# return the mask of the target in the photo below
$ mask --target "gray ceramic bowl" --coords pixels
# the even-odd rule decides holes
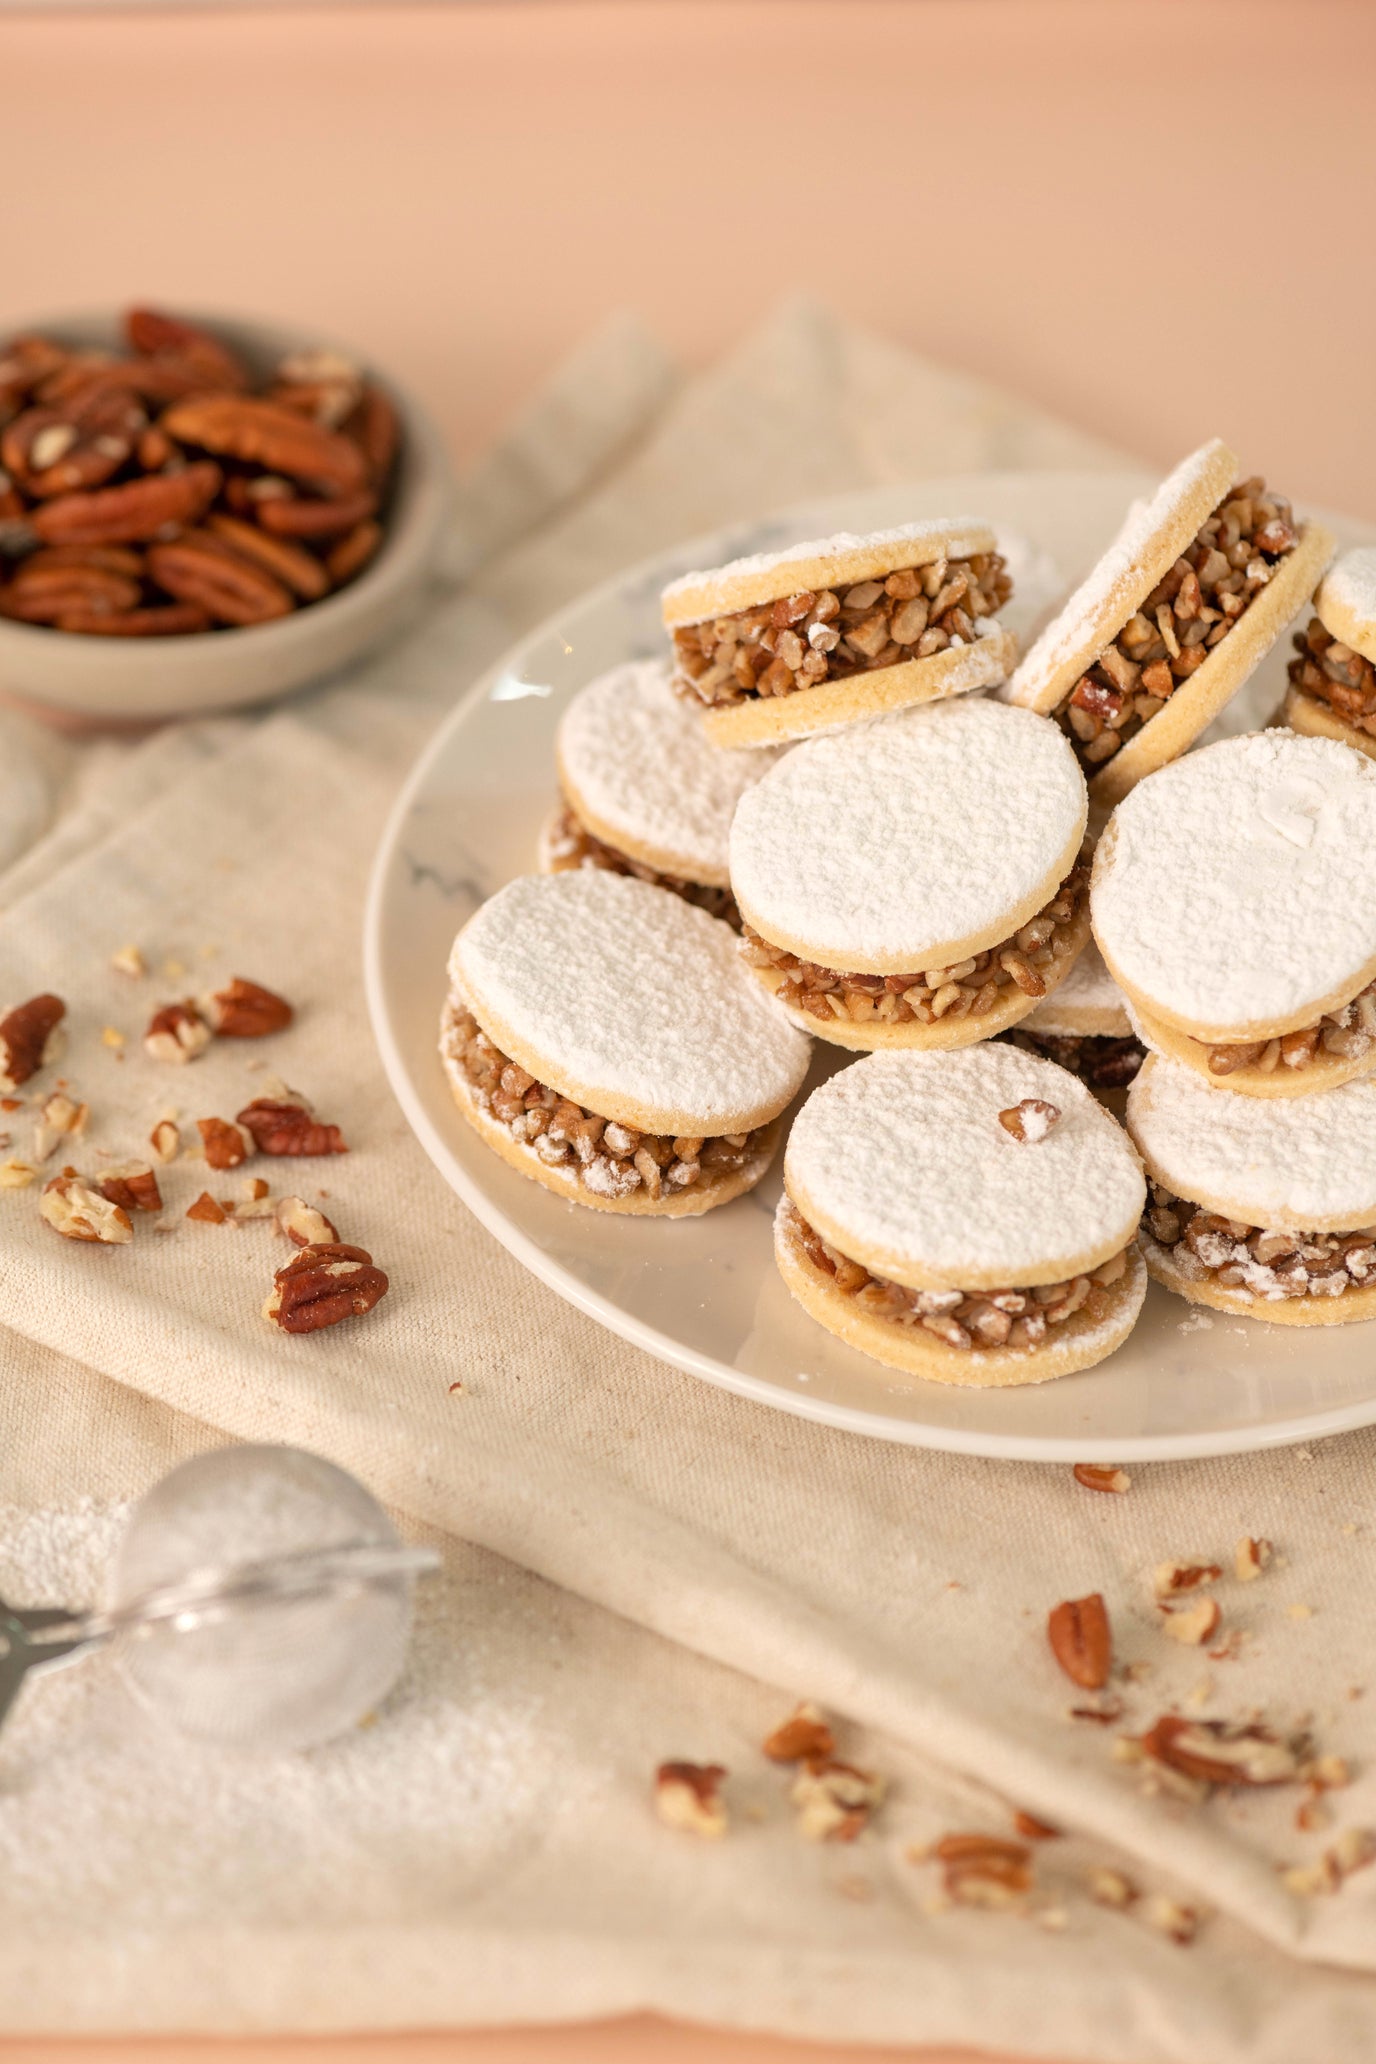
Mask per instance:
[[[340,668],[384,640],[413,610],[435,556],[450,504],[450,474],[443,446],[425,413],[385,375],[367,368],[389,395],[402,422],[402,448],[383,542],[368,568],[339,593],[267,624],[175,637],[135,639],[74,635],[0,619],[0,697],[64,712],[71,718],[117,723],[198,714],[270,700]],[[265,374],[284,353],[305,348],[340,348],[319,333],[186,311],[236,348],[253,368]],[[75,344],[121,347],[120,319],[113,315],[6,323],[5,335],[33,331]]]

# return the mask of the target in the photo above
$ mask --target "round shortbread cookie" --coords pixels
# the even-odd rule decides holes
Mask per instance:
[[[1341,1007],[1376,977],[1376,902],[1364,891],[1370,855],[1376,847],[1376,764],[1329,740],[1272,730],[1220,741],[1158,771],[1120,803],[1097,846],[1090,892],[1094,932],[1107,966],[1130,1000],[1151,1017],[1205,1042],[1244,1042],[1302,1029]]]
[[[1125,999],[1106,967],[1092,938],[1076,957],[1067,975],[1048,997],[1038,1002],[1021,1021],[1026,1031],[1056,1037],[1128,1037],[1132,1032]]]
[[[1272,1102],[1218,1096],[1191,1071],[1151,1054],[1128,1092],[1127,1123],[1151,1177],[1176,1195],[1230,1219],[1261,1228],[1286,1231],[1343,1232],[1376,1224],[1376,1082],[1354,1082],[1318,1096]]]
[[[729,882],[728,835],[738,797],[769,769],[775,754],[720,751],[707,742],[700,717],[671,690],[669,664],[658,659],[622,664],[593,680],[572,699],[557,728],[556,755],[561,787],[579,820],[598,838],[647,867],[682,880],[723,887]]]
[[[1138,1253],[1130,1253],[1126,1273],[1108,1289],[1109,1309],[1097,1320],[1080,1311],[1049,1333],[1043,1346],[1030,1349],[986,1348],[978,1350],[953,1348],[924,1328],[907,1326],[870,1314],[838,1290],[834,1282],[810,1259],[782,1205],[775,1221],[775,1255],[781,1273],[793,1296],[816,1322],[875,1361],[927,1380],[967,1387],[1013,1387],[1044,1382],[1100,1363],[1128,1337],[1140,1312],[1146,1289],[1146,1273]]]
[[[786,1151],[784,1182],[799,1211],[825,1240],[878,1275],[909,1288],[984,1290],[1058,1282],[1098,1266],[1133,1241],[1146,1191],[1137,1155],[1121,1128],[1079,1081],[1054,1064],[1011,1045],[986,1043],[956,1053],[878,1053],[841,1071],[812,1093],[795,1120]],[[1000,1123],[1000,1114],[1030,1099],[1053,1105],[1059,1114],[1042,1137],[1018,1140]]]
[[[833,1044],[858,1052],[900,1049],[947,1051],[974,1045],[1024,1022],[1068,980],[1080,956],[1091,946],[1089,909],[1086,902],[1065,930],[1070,949],[1042,973],[1049,979],[1045,998],[1030,998],[1014,983],[1005,984],[999,1001],[976,1017],[944,1016],[927,1025],[915,1019],[901,1022],[814,1016],[784,1001],[781,1007],[800,1029]],[[780,970],[750,966],[750,972],[772,994],[777,994],[786,979]]]
[[[1144,1047],[1177,1063],[1208,1084],[1210,1091],[1268,1100],[1309,1098],[1376,1072],[1376,1040],[1364,1051],[1347,1058],[1319,1048],[1303,1068],[1293,1068],[1280,1061],[1272,1068],[1264,1069],[1255,1063],[1237,1067],[1225,1075],[1217,1075],[1209,1068],[1209,1047],[1165,1023],[1137,1002],[1130,1011],[1133,1028]]]
[[[702,710],[699,720],[708,742],[715,747],[746,749],[778,744],[851,726],[865,719],[998,685],[1006,678],[1018,655],[1015,639],[999,629],[966,645],[954,645],[927,657],[850,675],[780,696],[750,697],[740,702]]]
[[[1302,523],[1297,545],[1276,563],[1269,583],[1256,595],[1231,630],[1196,671],[1177,687],[1156,715],[1150,718],[1090,780],[1092,801],[1111,807],[1149,774],[1181,756],[1234,697],[1306,601],[1335,548],[1333,538],[1321,525]]]
[[[1302,735],[1324,737],[1346,745],[1376,760],[1376,736],[1347,724],[1329,704],[1291,684],[1274,721]]]
[[[743,917],[764,939],[808,961],[846,971],[885,974],[944,967],[1006,939],[1048,902],[1074,863],[1088,819],[1085,785],[1072,749],[1058,728],[1024,710],[970,698],[896,715],[796,747],[740,799],[730,835],[731,881]]]
[[[1193,1303],[1271,1324],[1298,1326],[1328,1326],[1360,1322],[1376,1318],[1376,1285],[1352,1286],[1336,1297],[1263,1298],[1226,1286],[1210,1276],[1194,1277],[1186,1275],[1175,1262],[1172,1251],[1143,1235],[1140,1248],[1147,1272],[1166,1289]]]
[[[1338,559],[1321,583],[1314,598],[1314,608],[1324,626],[1338,640],[1376,664],[1376,545],[1351,549]]]
[[[531,1144],[514,1139],[508,1127],[481,1107],[448,1039],[455,1004],[453,999],[446,1008],[440,1052],[451,1092],[460,1111],[487,1144],[512,1168],[567,1200],[591,1208],[621,1215],[672,1217],[697,1216],[726,1203],[755,1186],[765,1174],[777,1150],[782,1130],[781,1120],[772,1121],[762,1133],[757,1150],[741,1168],[679,1190],[664,1188],[658,1198],[652,1198],[643,1187],[621,1196],[600,1194],[583,1181],[574,1167],[543,1161]]]
[[[778,1115],[802,1085],[810,1045],[749,978],[730,928],[668,891],[629,877],[589,869],[517,878],[483,904],[455,939],[449,972],[494,1044],[542,1082],[591,1111],[647,1132],[696,1136],[751,1131]]]
[[[799,593],[874,579],[944,558],[967,559],[996,551],[994,530],[977,517],[955,517],[929,520],[864,534],[839,533],[825,539],[804,541],[776,551],[740,557],[714,569],[689,572],[667,585],[662,595],[664,621],[670,629],[749,609]]]
[[[1241,462],[1220,439],[1213,439],[1184,458],[1146,501],[1132,504],[1113,543],[1029,649],[1010,681],[1008,695],[1013,702],[1049,715],[1095,662],[1184,550],[1238,477]]]

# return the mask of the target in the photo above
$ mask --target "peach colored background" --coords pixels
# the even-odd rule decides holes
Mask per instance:
[[[1370,373],[1376,302],[1370,238],[1370,113],[1376,76],[1376,11],[1350,0],[471,0],[465,6],[0,14],[10,200],[0,236],[0,321],[144,296],[312,322],[390,365],[430,403],[462,460],[476,453],[541,374],[613,305],[634,303],[691,362],[705,361],[785,293],[804,287],[938,357],[1000,381],[1161,462],[1217,430],[1288,492],[1376,518],[1376,422]],[[837,2064],[842,2052],[636,2023],[589,2031],[231,2046],[240,2064],[408,2064]],[[113,2064],[227,2056],[225,2045],[8,2045],[7,2064]]]

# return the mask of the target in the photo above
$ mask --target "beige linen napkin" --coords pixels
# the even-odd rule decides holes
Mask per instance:
[[[1,885],[0,988],[58,987],[73,1008],[70,1074],[93,1105],[92,1145],[132,1150],[170,1098],[192,1115],[233,1115],[256,1079],[228,1046],[176,1075],[144,1059],[135,1038],[160,983],[121,987],[107,956],[128,940],[201,976],[243,971],[290,993],[302,1018],[270,1060],[345,1128],[354,1152],[309,1174],[344,1236],[373,1250],[394,1290],[368,1323],[306,1341],[282,1340],[255,1316],[277,1258],[265,1229],[187,1226],[113,1252],[66,1247],[38,1224],[31,1192],[2,1196],[1,1349],[15,1506],[32,1502],[54,1440],[51,1398],[66,1398],[66,1495],[123,1496],[126,1477],[94,1466],[99,1424],[149,1412],[103,1378],[239,1437],[294,1440],[337,1457],[407,1513],[478,1546],[452,1552],[494,1617],[486,1669],[493,1738],[462,1754],[502,1766],[544,1623],[490,1605],[494,1591],[562,1614],[560,1769],[576,1773],[572,1799],[521,1796],[476,1886],[463,1882],[462,1814],[447,1803],[454,1848],[415,1857],[414,1824],[379,1811],[354,1823],[396,1842],[353,1906],[290,1904],[288,1864],[188,1913],[167,1900],[93,1935],[61,1928],[111,1861],[94,1832],[39,1926],[0,1926],[0,2009],[8,2026],[331,2026],[554,2016],[638,2004],[799,2032],[994,2043],[1115,2060],[1293,2060],[1302,2027],[1313,2054],[1376,2055],[1376,1870],[1327,1899],[1297,1902],[1275,1873],[1333,1837],[1296,1833],[1292,1794],[1195,1805],[1143,1794],[1106,1728],[1076,1721],[1043,1639],[1048,1606],[1098,1588],[1110,1599],[1124,1655],[1148,1665],[1121,1725],[1147,1724],[1164,1707],[1312,1721],[1326,1748],[1355,1758],[1358,1784],[1335,1796],[1339,1825],[1376,1823],[1376,1786],[1362,1769],[1374,1551],[1364,1522],[1373,1438],[1232,1461],[1139,1470],[1126,1497],[1093,1497],[1060,1470],[921,1454],[823,1430],[712,1391],[605,1334],[528,1278],[438,1183],[384,1088],[368,1036],[357,974],[359,905],[372,840],[416,739],[503,643],[553,603],[664,541],[792,499],[941,466],[1113,462],[1102,448],[806,309],[791,311],[664,408],[663,361],[623,327],[564,381],[464,513],[465,590],[355,677],[273,715],[155,741]],[[803,1852],[753,1747],[784,1693],[816,1698],[865,1729],[855,1749],[898,1778],[896,1801],[855,1851]],[[932,1874],[905,1860],[906,1846],[954,1824],[1006,1828],[1010,1801],[1076,1833],[1043,1853],[1063,1932],[1005,1915],[923,1913]],[[1250,1644],[1209,1665],[1161,1640],[1143,1574],[1171,1554],[1228,1562],[1240,1533],[1270,1535],[1285,1563],[1225,1603]],[[728,1762],[771,1816],[712,1850],[655,1828],[643,1806],[648,1766],[680,1753]],[[1115,1859],[1138,1880],[1217,1910],[1189,1950],[1086,1900],[1086,1862]],[[187,1815],[185,1841],[234,1846],[233,1823]],[[179,1215],[205,1176],[179,1163],[165,1185]],[[527,1732],[548,1757],[560,1701],[552,1691]],[[123,1060],[99,1040],[106,1023],[130,1035]],[[318,1839],[341,1817],[326,1786]],[[581,1596],[553,1595],[512,1563]]]

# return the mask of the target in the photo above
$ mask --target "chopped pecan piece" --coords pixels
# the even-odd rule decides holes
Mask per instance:
[[[49,1158],[61,1141],[85,1130],[90,1108],[84,1103],[78,1103],[64,1091],[56,1090],[44,1101],[35,1130],[35,1158],[40,1162]]]
[[[389,1281],[365,1250],[336,1242],[305,1246],[275,1274],[273,1290],[263,1308],[264,1315],[287,1332],[312,1333],[371,1310],[388,1291]]]
[[[993,1835],[973,1833],[948,1833],[935,1844],[931,1854],[942,1865],[944,1890],[958,1904],[983,1907],[1009,1907],[1018,1904],[1032,1888],[1033,1878],[1030,1852],[1026,1845]]]
[[[217,1171],[229,1171],[242,1165],[256,1150],[253,1137],[242,1124],[211,1117],[195,1121],[202,1140],[207,1165]]]
[[[882,1778],[849,1765],[829,1759],[806,1763],[791,1787],[790,1799],[798,1811],[799,1832],[810,1841],[853,1842],[864,1829],[883,1798],[885,1788]]]
[[[1198,1588],[1219,1578],[1221,1571],[1219,1565],[1174,1561],[1167,1561],[1156,1565],[1152,1577],[1153,1592],[1158,1601],[1163,1601]]]
[[[156,1176],[148,1164],[132,1161],[106,1170],[99,1178],[97,1186],[104,1197],[127,1212],[138,1211],[151,1213],[161,1211],[163,1202]]]
[[[1236,1545],[1234,1561],[1237,1579],[1244,1582],[1255,1580],[1270,1563],[1273,1552],[1271,1542],[1263,1538],[1241,1537]]]
[[[1073,1464],[1073,1477],[1084,1487],[1096,1492],[1122,1494],[1127,1492],[1132,1480],[1130,1474],[1118,1467],[1085,1463]]]
[[[133,1238],[132,1224],[126,1210],[83,1181],[70,1167],[47,1184],[40,1198],[40,1214],[46,1224],[63,1237],[74,1241],[107,1244],[126,1244]]]
[[[150,1133],[149,1143],[157,1159],[165,1164],[175,1159],[181,1148],[181,1136],[179,1128],[171,1118],[165,1118],[156,1122]]]
[[[56,995],[44,993],[12,1008],[0,1018],[0,1091],[10,1093],[57,1057],[61,1035],[58,1029],[66,1011],[65,1002]]]
[[[1061,1115],[1058,1107],[1040,1098],[1026,1098],[1015,1106],[999,1111],[998,1118],[1000,1126],[1019,1142],[1038,1143],[1047,1136]]]
[[[219,1202],[204,1190],[187,1210],[186,1217],[193,1221],[211,1224],[222,1224],[226,1222],[228,1214]]]
[[[720,1765],[702,1765],[684,1761],[662,1763],[655,1772],[654,1803],[657,1816],[668,1826],[711,1839],[719,1838],[727,1832],[729,1820],[721,1789],[728,1772]]]
[[[763,1753],[772,1761],[783,1763],[825,1761],[834,1754],[835,1740],[832,1731],[815,1705],[805,1702],[797,1707],[792,1715],[771,1732],[763,1744]]]
[[[1139,1741],[1147,1757],[1204,1783],[1225,1786],[1257,1787],[1298,1781],[1301,1766],[1293,1749],[1264,1727],[1256,1724],[1235,1726],[1221,1721],[1189,1721],[1176,1714],[1164,1714]]]
[[[298,1196],[287,1196],[279,1199],[273,1210],[278,1228],[298,1247],[325,1245],[339,1242],[338,1230],[323,1213]]]
[[[258,984],[240,977],[234,977],[220,990],[206,998],[202,1005],[203,1014],[215,1033],[222,1037],[257,1038],[281,1031],[291,1024],[294,1014],[292,1006],[280,996]]]
[[[152,1017],[144,1036],[144,1046],[150,1057],[162,1062],[183,1064],[196,1058],[209,1046],[212,1036],[211,1029],[200,1016],[193,1001],[188,999],[161,1007]]]
[[[318,1122],[309,1103],[295,1092],[284,1091],[256,1098],[238,1113],[236,1122],[251,1135],[259,1152],[272,1156],[309,1157],[347,1152],[348,1148],[338,1126]]]

